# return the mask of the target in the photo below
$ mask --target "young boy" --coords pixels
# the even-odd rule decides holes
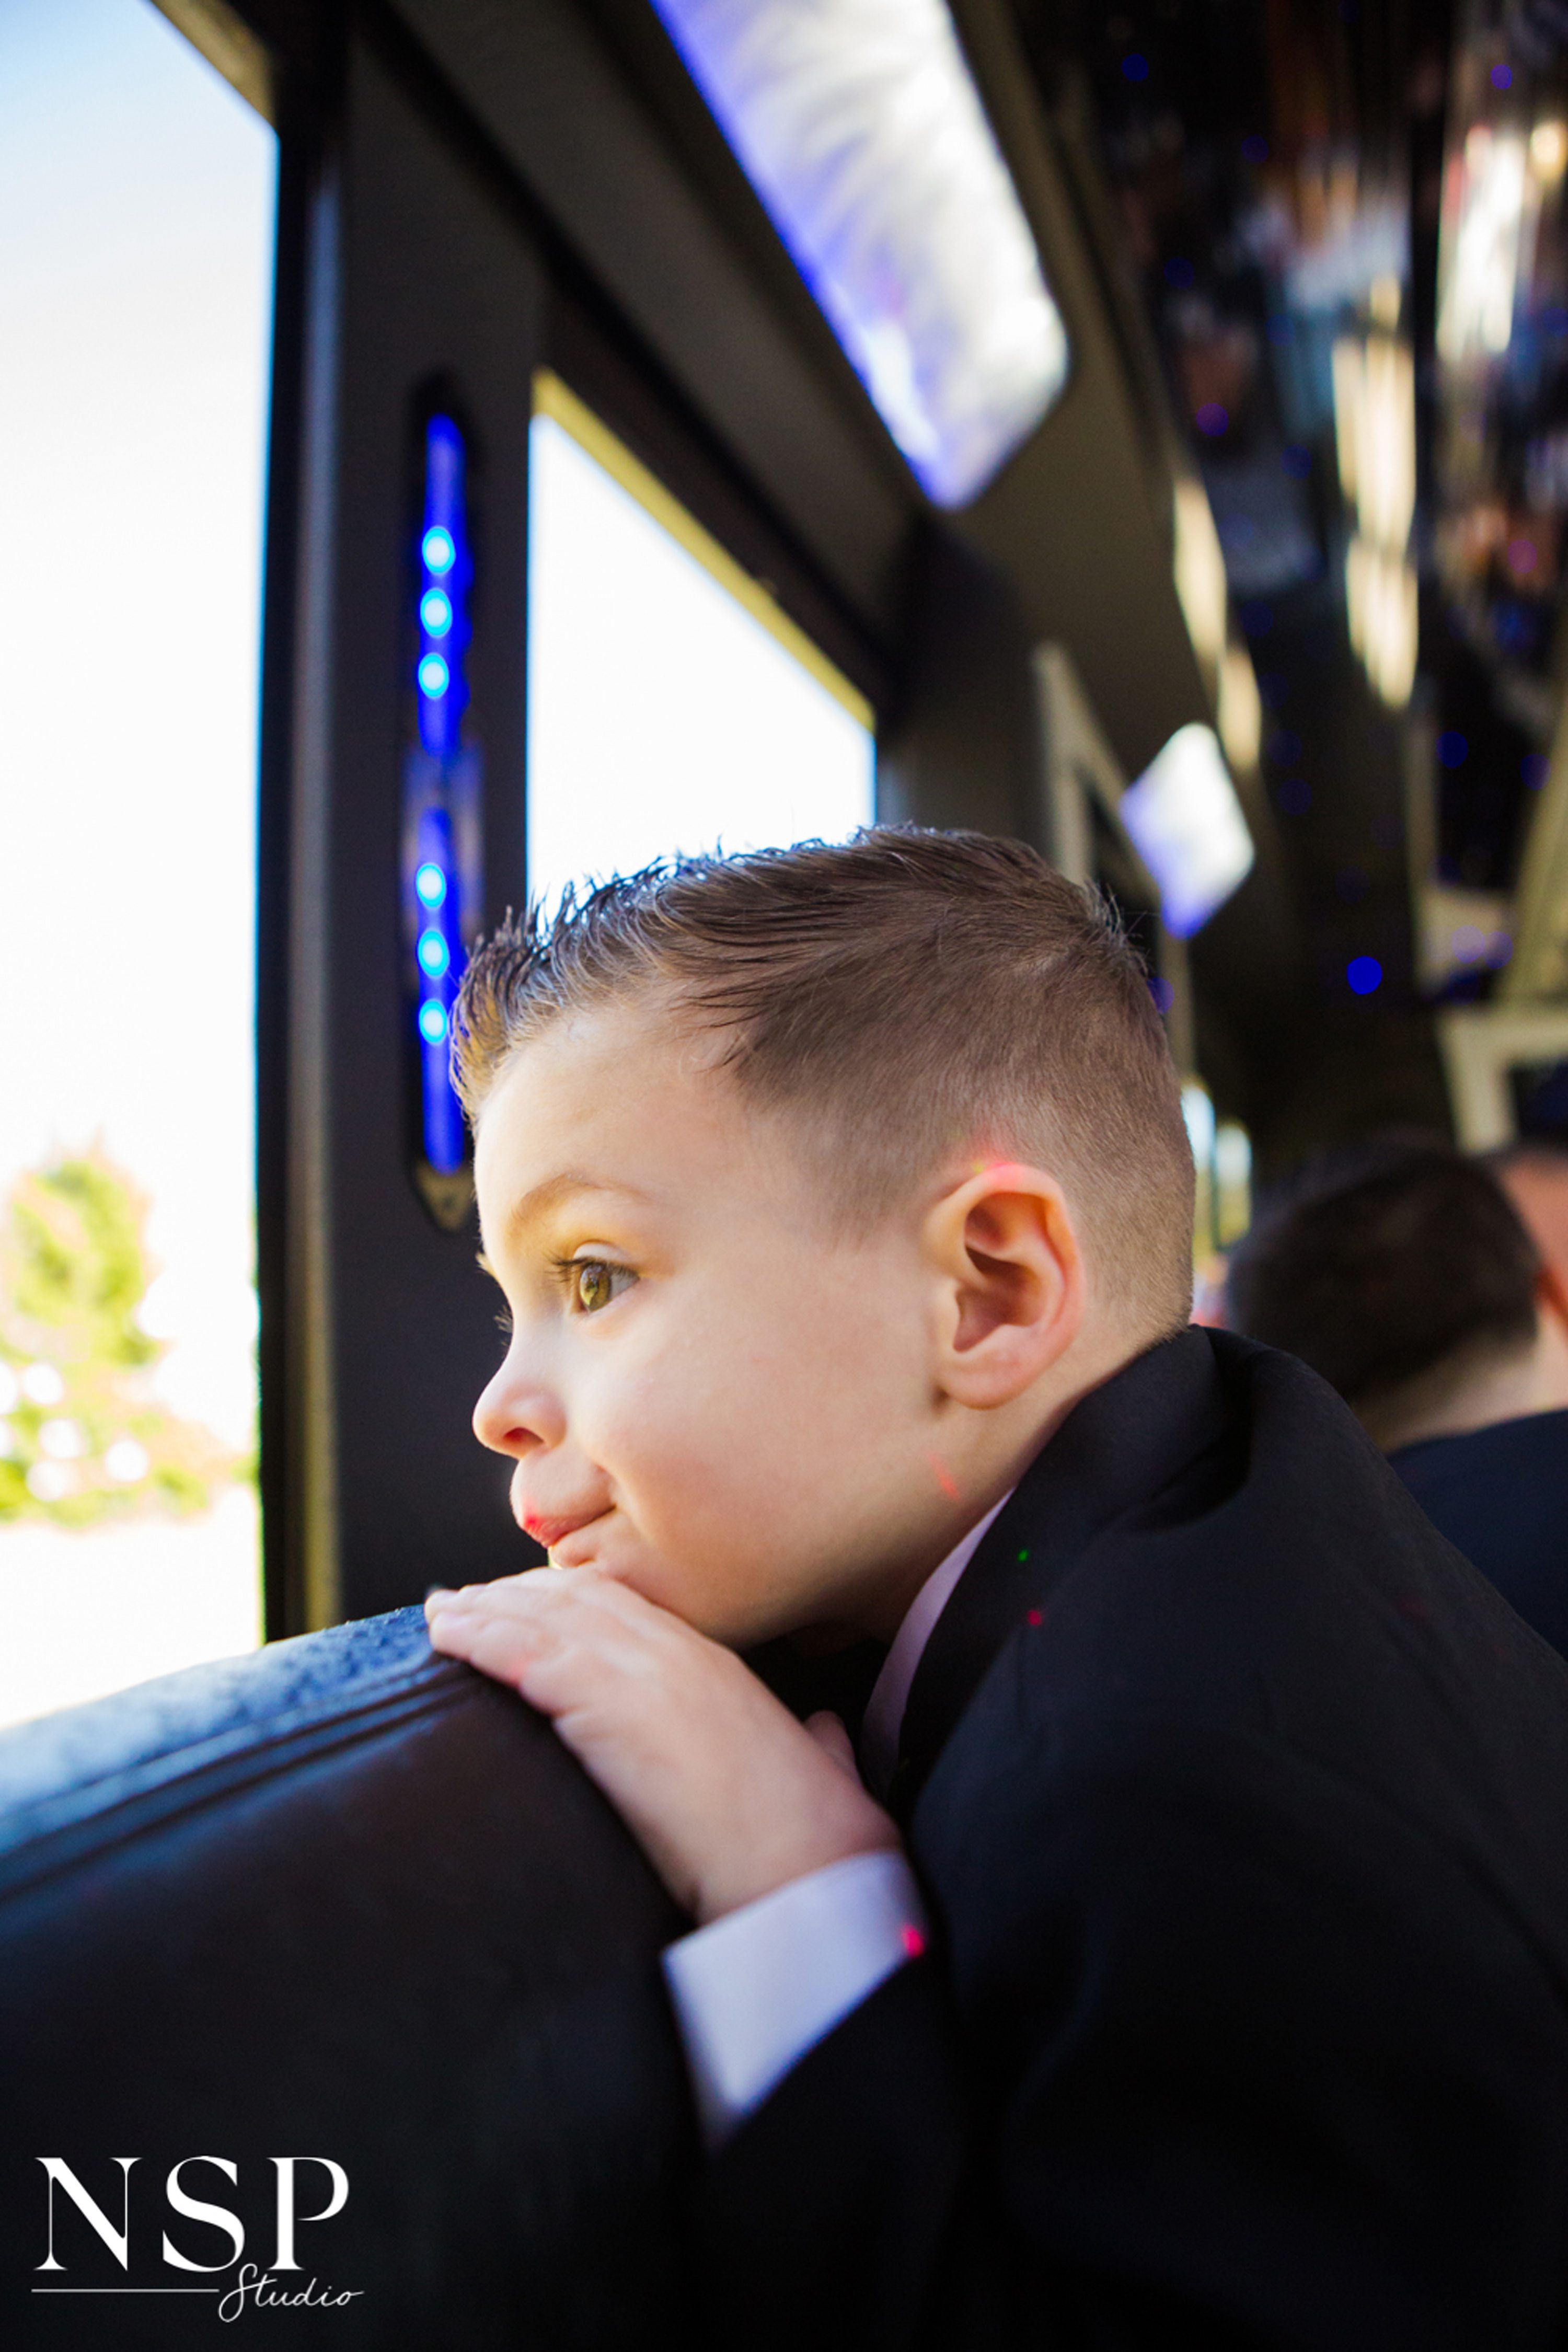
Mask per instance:
[[[1171,1061],[1137,961],[1083,896],[1016,844],[879,828],[847,845],[697,861],[608,887],[546,931],[505,931],[479,953],[464,988],[458,1067],[474,1117],[484,1247],[512,1315],[510,1352],[475,1413],[480,1440],[512,1458],[515,1516],[551,1552],[551,1569],[430,1599],[431,1637],[548,1712],[698,1924],[666,1963],[710,2147],[700,2216],[713,2341],[728,2346],[966,2347],[1546,2347],[1568,2326],[1568,1674],[1426,1523],[1337,1398],[1292,1359],[1188,1327],[1192,1175]],[[809,1710],[813,1681],[838,1709],[802,1725],[741,1654]]]

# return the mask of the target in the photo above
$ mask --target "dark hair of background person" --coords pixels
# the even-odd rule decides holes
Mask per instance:
[[[669,860],[565,899],[552,919],[509,923],[475,952],[454,1016],[454,1078],[475,1119],[513,1051],[564,1013],[631,1000],[729,1039],[721,1066],[752,1106],[794,1116],[840,1223],[863,1229],[894,1211],[955,1150],[1029,1158],[1058,1177],[1082,1225],[1093,1267],[1110,1302],[1151,1339],[1182,1328],[1191,1308],[1194,1174],[1174,1065],[1142,961],[1106,906],[1023,844],[973,832],[873,825],[846,842]]]
[[[1451,1370],[1456,1387],[1480,1365],[1524,1352],[1536,1336],[1540,1258],[1535,1244],[1491,1170],[1435,1138],[1392,1134],[1317,1157],[1269,1197],[1231,1261],[1226,1282],[1227,1318],[1235,1329],[1295,1354],[1321,1374],[1363,1416]]]

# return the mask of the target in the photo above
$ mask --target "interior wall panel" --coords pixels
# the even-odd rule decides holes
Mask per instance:
[[[310,566],[317,594],[300,598],[298,625],[331,639],[300,651],[302,737],[298,754],[289,1229],[310,1233],[313,1259],[290,1263],[289,1381],[302,1423],[269,1569],[286,1630],[416,1601],[429,1583],[493,1576],[536,1558],[509,1519],[504,1465],[480,1452],[468,1424],[475,1396],[500,1358],[496,1291],[474,1263],[477,1234],[437,1231],[409,1181],[398,868],[402,759],[407,725],[411,402],[422,383],[442,373],[458,388],[476,457],[471,722],[483,748],[486,921],[523,898],[527,439],[532,373],[541,355],[546,284],[539,262],[368,47],[353,43],[347,60],[337,162],[338,226],[332,284],[316,300],[314,372],[331,373],[332,417],[307,419],[306,440],[332,438]]]

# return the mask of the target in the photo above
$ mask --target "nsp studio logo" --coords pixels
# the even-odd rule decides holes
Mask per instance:
[[[237,2191],[241,2189],[238,2163],[226,2157],[196,2154],[175,2160],[163,2181],[161,2210],[145,2192],[146,2177],[132,2184],[141,2157],[117,2157],[92,2168],[94,2184],[88,2187],[71,2162],[59,2155],[37,2158],[43,2170],[45,2254],[36,2272],[53,2274],[32,2284],[34,2295],[204,2295],[215,2298],[217,2318],[228,2323],[255,2308],[331,2309],[349,2305],[364,2292],[321,2284],[314,2273],[305,2281],[296,2242],[300,2227],[329,2222],[344,2210],[351,2189],[346,2168],[328,2157],[283,2156],[263,2159],[273,2169],[265,2203],[271,2259],[265,2266],[246,2257],[247,2231],[242,2213],[207,2195],[194,2195],[188,2179],[202,2166],[225,2177]],[[229,2250],[220,2261],[200,2259],[222,2239]],[[150,2279],[151,2241],[158,2247],[159,2280]],[[325,2201],[301,2212],[301,2194],[318,2200],[325,2189]],[[118,2199],[107,2189],[113,2167],[120,2172]],[[102,2249],[123,2275],[109,2275]],[[183,2246],[171,2232],[174,2223],[183,2223]],[[214,2184],[198,2175],[195,2185],[210,2189]],[[236,2200],[252,2207],[252,2194]]]

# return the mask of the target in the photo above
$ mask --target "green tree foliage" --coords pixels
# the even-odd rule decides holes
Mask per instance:
[[[0,1522],[24,1517],[82,1528],[110,1514],[201,1510],[244,1466],[210,1431],[176,1416],[157,1398],[152,1378],[167,1347],[148,1335],[138,1319],[150,1279],[143,1241],[146,1204],[124,1173],[96,1150],[21,1175],[0,1210]]]

